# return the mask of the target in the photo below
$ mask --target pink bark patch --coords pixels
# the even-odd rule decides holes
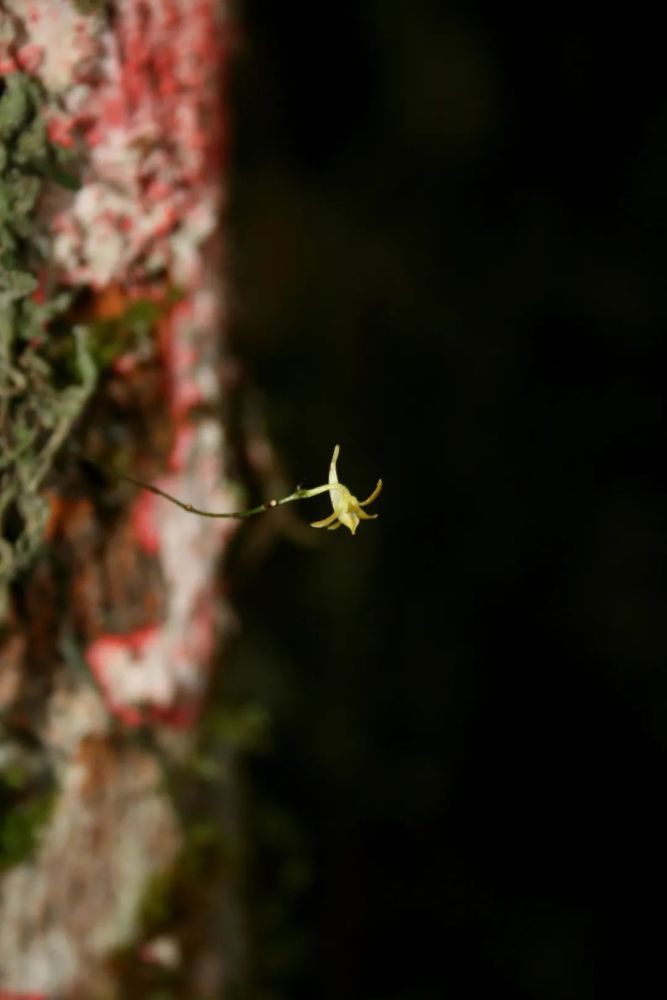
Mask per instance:
[[[177,429],[168,462],[169,468],[172,472],[181,472],[186,469],[189,456],[191,455],[196,436],[196,428],[192,423],[185,421],[180,423]]]
[[[105,54],[97,66],[97,77],[88,70],[78,76],[83,85],[66,94],[52,128],[61,139],[77,132],[90,149],[90,166],[82,188],[74,197],[69,211],[82,224],[76,236],[62,218],[56,219],[56,256],[66,282],[103,287],[108,281],[144,278],[170,269],[179,284],[189,284],[199,271],[198,248],[216,226],[220,192],[221,119],[218,86],[223,31],[216,14],[215,0],[120,0],[115,7],[114,33],[98,36],[85,24],[76,24],[72,30],[83,53],[96,46]],[[102,221],[111,226],[119,236],[115,243],[86,239],[91,228]]]
[[[17,52],[16,58],[18,63],[24,71],[34,73],[41,64],[44,57],[44,52],[41,46],[29,43],[22,46]]]
[[[159,497],[149,491],[141,490],[132,507],[131,514],[132,523],[138,544],[147,554],[155,554],[159,551],[160,540],[155,517],[155,507]]]

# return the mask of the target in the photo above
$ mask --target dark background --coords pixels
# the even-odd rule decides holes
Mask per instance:
[[[601,17],[576,5],[378,0],[335,5],[247,0],[232,83],[234,130],[229,218],[235,348],[261,395],[269,432],[293,485],[325,482],[332,447],[341,443],[340,478],[362,498],[384,477],[377,522],[319,537],[317,549],[279,541],[254,573],[233,581],[244,631],[234,654],[229,689],[267,708],[272,741],[246,768],[247,881],[251,910],[253,997],[292,1000],[428,1000],[501,995],[538,1000],[642,995],[642,982],[664,983],[667,711],[664,569],[667,552],[664,494],[665,238],[667,227],[667,109],[663,35],[630,7]],[[293,508],[306,521],[327,514],[326,497]]]

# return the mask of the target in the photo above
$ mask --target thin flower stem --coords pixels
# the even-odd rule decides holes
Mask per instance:
[[[139,488],[147,490],[173,503],[185,511],[199,516],[211,518],[221,518],[244,519],[291,502],[307,498],[329,491],[330,487],[328,484],[311,489],[298,489],[288,496],[280,499],[272,499],[256,507],[237,512],[213,512],[200,509],[189,503],[184,502],[166,492],[158,487],[133,478],[129,475],[114,473],[116,478],[126,481]]]

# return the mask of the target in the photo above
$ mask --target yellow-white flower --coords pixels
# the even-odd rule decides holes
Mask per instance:
[[[360,520],[375,519],[379,515],[370,515],[361,509],[376,499],[382,488],[381,478],[370,496],[365,501],[359,501],[346,486],[339,482],[337,472],[337,461],[341,447],[336,444],[330,464],[328,488],[334,513],[319,521],[312,522],[311,526],[317,528],[327,528],[334,531],[342,525],[349,529],[354,536]]]

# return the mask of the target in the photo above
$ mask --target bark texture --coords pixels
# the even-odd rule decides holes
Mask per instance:
[[[0,659],[0,997],[125,997],[135,995],[122,977],[129,952],[141,963],[172,971],[182,964],[183,942],[175,932],[145,939],[145,904],[156,884],[164,885],[188,844],[164,777],[188,752],[216,648],[234,622],[216,587],[216,567],[235,524],[191,517],[152,494],[91,479],[77,456],[132,474],[208,509],[235,509],[238,491],[225,478],[226,448],[221,419],[221,334],[223,303],[219,227],[224,129],[221,76],[225,34],[225,0],[5,0],[0,3],[0,421],[0,584],[2,604]],[[189,963],[198,978],[173,995],[220,996],[225,972],[212,953]]]

